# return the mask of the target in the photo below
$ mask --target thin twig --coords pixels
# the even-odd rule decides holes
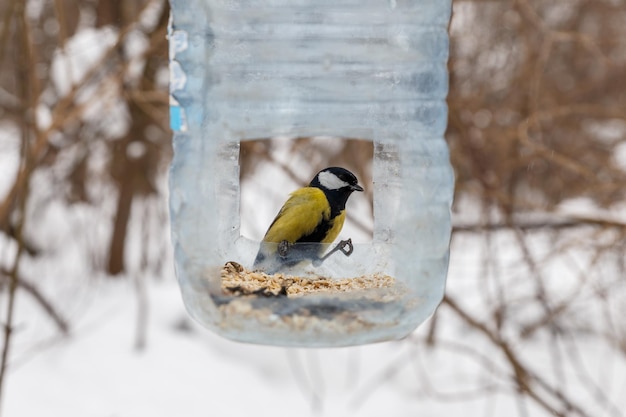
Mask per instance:
[[[23,233],[28,195],[28,180],[26,186],[19,195],[17,206],[19,213],[16,223],[15,234],[17,241],[17,249],[9,275],[9,283],[8,300],[6,308],[6,320],[4,326],[4,339],[0,363],[0,406],[2,402],[4,383],[8,366],[15,309],[15,304],[20,262],[24,250]],[[28,40],[26,19],[24,5],[21,1],[21,7],[16,13],[16,24],[21,24],[21,39],[22,43],[21,47],[17,48],[19,67],[16,75],[18,87],[23,102],[31,105],[35,102],[32,93],[28,86],[29,81],[25,71],[20,71],[20,66],[23,70],[26,66],[32,66],[32,52]],[[26,178],[30,177],[32,170],[32,163],[29,150],[29,131],[24,120],[22,128],[22,143],[20,163],[20,170],[26,173]]]
[[[558,389],[550,385],[527,367],[519,358],[517,354],[508,342],[498,333],[491,329],[485,324],[473,317],[468,313],[452,298],[446,294],[442,303],[447,306],[454,312],[467,324],[474,329],[486,336],[491,343],[500,350],[511,366],[513,373],[512,379],[518,387],[520,393],[526,395],[533,400],[547,412],[560,417],[566,417],[567,410],[574,412],[580,416],[590,417],[590,415],[568,398]],[[533,385],[536,384],[553,397],[553,400],[559,401],[563,409],[558,409],[550,403],[549,399],[544,397]]]
[[[489,232],[505,230],[511,230],[515,229],[524,231],[543,230],[557,230],[577,228],[594,226],[595,227],[610,227],[622,229],[626,228],[626,224],[616,221],[612,221],[603,219],[585,218],[582,217],[574,220],[550,221],[536,221],[538,222],[527,221],[510,223],[464,224],[455,224],[452,229],[453,233],[466,233]]]
[[[23,290],[34,298],[56,325],[60,332],[64,335],[68,335],[70,327],[67,320],[63,318],[61,313],[55,308],[52,302],[47,299],[35,285],[29,282],[19,275],[17,278],[17,284],[18,288]],[[4,276],[10,283],[12,278],[12,270],[0,270],[0,278]]]

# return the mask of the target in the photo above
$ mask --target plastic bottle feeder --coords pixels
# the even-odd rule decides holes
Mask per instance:
[[[171,0],[172,20],[170,29],[171,123],[174,133],[174,159],[171,166],[170,200],[176,271],[185,305],[193,318],[217,333],[236,341],[287,346],[344,346],[403,338],[431,315],[443,297],[449,256],[450,210],[453,194],[453,174],[445,141],[447,78],[449,0],[400,1],[358,0],[232,0]],[[240,151],[246,141],[270,141],[276,138],[286,141],[319,138],[328,141],[362,140],[372,144],[371,183],[358,182],[373,195],[373,224],[370,242],[352,242],[345,232],[324,250],[336,252],[319,262],[304,261],[277,271],[254,267],[261,237],[253,238],[241,234]],[[276,190],[282,202],[260,196],[254,200],[257,207],[278,207],[296,187]],[[297,174],[309,181],[318,170],[302,163]],[[347,218],[360,215],[352,206],[356,193],[347,203]],[[281,249],[287,257],[293,248],[284,244]],[[273,216],[257,228],[265,230]],[[271,187],[273,178],[263,178]]]

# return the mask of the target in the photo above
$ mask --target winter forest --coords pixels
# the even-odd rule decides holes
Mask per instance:
[[[626,415],[626,97],[626,3],[622,0],[453,0],[450,41],[447,141],[456,181],[449,271],[445,298],[434,315],[407,338],[398,341],[338,349],[292,349],[241,344],[222,339],[194,322],[186,313],[175,277],[168,219],[168,169],[172,151],[169,117],[167,28],[170,12],[167,0],[5,0],[0,3],[0,336],[0,415],[4,417],[58,416],[301,416],[507,416],[618,417]],[[249,143],[241,147],[241,187],[261,181],[258,166],[272,164],[291,181],[285,188],[300,187],[311,178],[284,165],[285,158],[315,144],[302,140],[275,147]],[[355,176],[368,181],[371,149],[351,141],[341,148],[315,149],[332,165],[362,166]],[[357,221],[351,227],[368,237],[370,223]]]

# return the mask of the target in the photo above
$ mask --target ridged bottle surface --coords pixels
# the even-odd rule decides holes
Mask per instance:
[[[453,177],[445,141],[448,43],[449,0],[384,1],[366,0],[249,0],[170,0],[173,18],[170,33],[171,65],[171,120],[174,131],[174,156],[170,175],[172,230],[178,277],[187,309],[197,320],[225,336],[240,341],[296,346],[335,346],[356,344],[403,337],[431,315],[443,296],[448,261]],[[239,236],[239,145],[241,141],[279,136],[300,137],[323,136],[366,139],[373,142],[374,231],[372,244],[357,245],[349,263],[330,262],[323,273],[335,278],[373,274],[391,274],[407,293],[396,303],[376,304],[376,308],[353,302],[348,309],[355,322],[368,322],[367,326],[348,328],[334,326],[332,315],[321,317],[314,326],[299,329],[273,323],[282,320],[281,311],[303,309],[311,312],[332,306],[333,294],[318,298],[303,306],[285,297],[272,300],[273,316],[260,319],[240,317],[236,305],[218,296],[220,271],[226,261],[235,260],[250,268],[259,243]]]

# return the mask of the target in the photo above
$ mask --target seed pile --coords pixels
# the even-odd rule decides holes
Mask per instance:
[[[221,287],[224,295],[253,295],[299,297],[310,294],[350,292],[393,287],[396,281],[393,277],[383,274],[377,274],[352,278],[338,279],[331,279],[323,277],[303,277],[287,275],[279,273],[270,275],[257,271],[249,271],[236,262],[227,262],[221,272]]]
[[[220,273],[220,288],[209,294],[221,314],[220,326],[231,331],[234,338],[238,339],[244,334],[248,335],[242,340],[251,341],[263,340],[272,344],[296,346],[331,346],[341,339],[346,345],[358,344],[360,340],[384,340],[389,337],[389,330],[399,325],[404,319],[407,309],[413,309],[417,301],[405,285],[396,281],[394,277],[380,273],[342,279],[335,279],[314,275],[296,276],[279,273],[271,274],[248,270],[236,262],[226,262]],[[211,275],[207,273],[207,279],[211,281]]]

